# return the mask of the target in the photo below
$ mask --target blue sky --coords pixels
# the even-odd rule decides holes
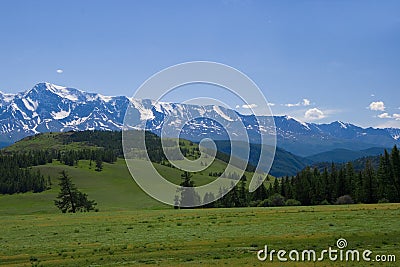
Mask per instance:
[[[13,93],[27,90],[37,83],[44,81],[108,95],[133,95],[135,89],[150,76],[166,67],[186,61],[203,60],[220,62],[238,69],[252,78],[263,91],[274,113],[279,115],[286,114],[301,120],[322,123],[338,120],[354,123],[361,126],[388,127],[400,127],[400,1],[394,1],[159,1],[10,1],[0,1],[0,91]],[[191,91],[187,90],[187,97],[191,97]],[[222,97],[216,93],[215,98]]]

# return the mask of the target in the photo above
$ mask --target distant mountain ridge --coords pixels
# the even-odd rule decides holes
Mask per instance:
[[[252,143],[259,143],[258,135],[262,133],[270,134],[271,130],[258,127],[255,116],[242,115],[233,110],[218,106],[209,105],[204,107],[175,103],[156,103],[152,100],[146,99],[134,99],[123,96],[104,96],[100,94],[85,92],[77,89],[60,86],[49,83],[39,83],[28,91],[16,94],[7,94],[0,92],[0,146],[8,145],[26,136],[42,132],[50,132],[92,130],[121,130],[126,109],[132,103],[134,115],[141,122],[146,121],[147,129],[159,135],[165,115],[174,115],[177,119],[173,122],[176,126],[176,130],[180,129],[179,116],[184,116],[185,112],[189,112],[195,116],[203,116],[211,119],[198,119],[186,125],[181,133],[181,137],[194,141],[198,141],[206,136],[215,140],[227,140],[227,133],[212,119],[227,120],[233,128],[235,118],[239,118],[243,123]],[[288,116],[273,116],[276,129],[278,146],[294,154],[305,157],[335,149],[361,150],[373,147],[391,147],[395,144],[400,144],[400,129],[390,128],[385,129],[363,128],[348,123],[334,122],[327,124],[303,123]],[[264,116],[257,119],[261,120],[269,120],[273,118]]]
[[[305,158],[313,162],[328,162],[343,163],[356,160],[357,159],[374,156],[378,156],[384,153],[384,150],[390,151],[392,149],[390,148],[375,147],[358,151],[345,149],[340,148],[325,152],[319,153]]]

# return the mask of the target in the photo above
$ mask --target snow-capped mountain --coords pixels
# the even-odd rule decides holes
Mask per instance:
[[[197,142],[206,136],[218,140],[228,140],[228,134],[216,120],[224,121],[229,129],[234,133],[239,121],[243,122],[251,141],[255,143],[259,142],[260,133],[268,135],[272,133],[271,129],[259,127],[254,116],[242,115],[233,110],[218,106],[202,106],[173,103],[159,103],[146,99],[133,99],[122,96],[105,96],[94,93],[89,93],[72,88],[63,87],[48,83],[39,83],[26,92],[15,94],[7,94],[0,92],[0,145],[4,146],[27,136],[42,132],[98,129],[105,130],[121,130],[128,105],[132,105],[132,117],[140,123],[145,121],[148,129],[158,134],[164,123],[168,123],[172,131],[179,130],[185,117],[188,113],[195,117],[206,117],[210,119],[197,119],[185,125],[180,136]],[[400,142],[400,129],[379,129],[369,128],[365,129],[348,123],[336,122],[325,124],[303,123],[287,116],[273,117],[276,126],[276,133],[279,146],[293,153],[305,156],[337,148],[356,149],[363,149],[375,146],[389,147]],[[259,117],[260,121],[271,121],[272,117]],[[173,119],[167,122],[163,121],[167,114]]]

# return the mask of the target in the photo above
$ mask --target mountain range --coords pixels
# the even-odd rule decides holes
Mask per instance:
[[[215,105],[201,106],[177,103],[156,102],[148,99],[135,99],[124,96],[105,96],[100,94],[85,92],[77,89],[60,86],[49,83],[39,83],[29,90],[15,94],[7,94],[0,92],[0,147],[7,146],[24,137],[43,132],[50,132],[92,130],[121,130],[128,105],[132,107],[133,116],[141,123],[146,122],[147,129],[159,135],[165,115],[170,115],[175,121],[169,121],[170,126],[174,125],[177,132],[181,127],[181,118],[189,113],[197,117],[206,117],[210,119],[197,119],[185,125],[180,133],[181,137],[194,141],[199,141],[205,136],[217,140],[227,140],[228,136],[226,131],[212,119],[224,120],[234,133],[235,122],[239,120],[244,124],[251,143],[259,143],[259,133],[269,134],[272,130],[259,127],[254,116],[243,115],[234,110]],[[305,123],[288,116],[278,116],[270,117],[265,116],[257,118],[262,121],[269,121],[273,119],[276,127],[277,146],[294,154],[314,160],[313,155],[339,149],[358,151],[369,149],[374,147],[383,148],[388,148],[400,143],[400,129],[393,128],[379,129],[370,127],[364,128],[348,123],[337,121],[327,124]]]

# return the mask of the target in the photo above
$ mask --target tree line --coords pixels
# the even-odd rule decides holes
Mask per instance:
[[[0,155],[0,194],[4,194],[23,193],[30,191],[37,192],[41,192],[51,187],[51,182],[49,177],[45,178],[40,172],[39,170],[32,170],[27,167],[31,166],[28,164],[44,164],[48,162],[39,156],[44,155],[41,153],[37,155],[38,157],[32,160],[33,154],[31,153],[28,154],[6,155]]]
[[[51,183],[49,177],[45,178],[38,170],[32,170],[31,167],[52,163],[54,159],[68,166],[74,166],[78,165],[80,160],[89,160],[89,165],[94,167],[95,171],[102,171],[103,167],[103,162],[111,163],[116,162],[118,156],[123,156],[122,143],[122,132],[96,131],[86,131],[69,133],[63,136],[63,144],[66,145],[76,142],[83,143],[84,145],[93,146],[93,148],[72,149],[34,149],[27,151],[5,152],[0,152],[0,194],[10,194],[28,192],[28,191],[39,192],[43,191],[50,187]],[[148,153],[151,160],[158,163],[166,159],[161,146],[161,139],[153,133],[146,132],[146,145],[148,149]]]
[[[356,172],[351,161],[338,169],[332,162],[330,169],[326,168],[321,172],[316,168],[307,167],[295,176],[290,178],[286,177],[277,182],[268,189],[268,193],[273,194],[279,194],[288,199],[296,199],[303,205],[310,205],[342,203],[367,203],[390,202],[400,202],[400,160],[398,147],[394,146],[390,154],[385,149],[384,154],[379,157],[379,165],[376,170],[368,159],[363,170]]]
[[[60,151],[57,154],[57,160],[66,165],[71,166],[78,165],[79,160],[90,160],[89,164],[92,165],[92,161],[96,163],[96,168],[102,169],[102,162],[113,163],[117,161],[117,156],[113,149],[107,149],[100,148],[96,149],[79,149]]]
[[[40,172],[39,170],[34,170],[30,167],[44,165],[51,162],[55,159],[66,165],[71,166],[78,165],[79,160],[89,160],[90,166],[95,165],[95,170],[100,172],[103,168],[103,162],[112,163],[118,159],[113,149],[95,148],[97,149],[75,149],[59,151],[57,150],[35,150],[23,152],[4,153],[0,154],[0,194],[7,194],[22,193],[30,191],[37,192],[41,192],[51,187],[51,182],[49,177],[45,178]]]
[[[185,189],[181,190],[180,195],[175,196],[175,209],[188,203],[194,203],[198,204],[212,202],[201,207],[236,207],[259,206],[278,206],[340,204],[365,203],[377,203],[400,202],[400,155],[397,146],[394,146],[390,153],[385,150],[383,155],[379,156],[379,166],[375,168],[370,160],[367,161],[363,170],[355,171],[352,162],[338,165],[331,163],[330,168],[326,167],[321,171],[316,166],[315,168],[307,167],[296,175],[292,177],[287,177],[276,179],[267,187],[263,184],[250,194],[247,189],[247,181],[246,176],[242,176],[239,182],[226,194],[227,189],[221,188],[219,193],[216,197],[211,193],[206,193],[202,201],[195,190]],[[194,187],[194,183],[190,179],[190,175],[185,172],[182,176],[182,180],[181,186]]]

